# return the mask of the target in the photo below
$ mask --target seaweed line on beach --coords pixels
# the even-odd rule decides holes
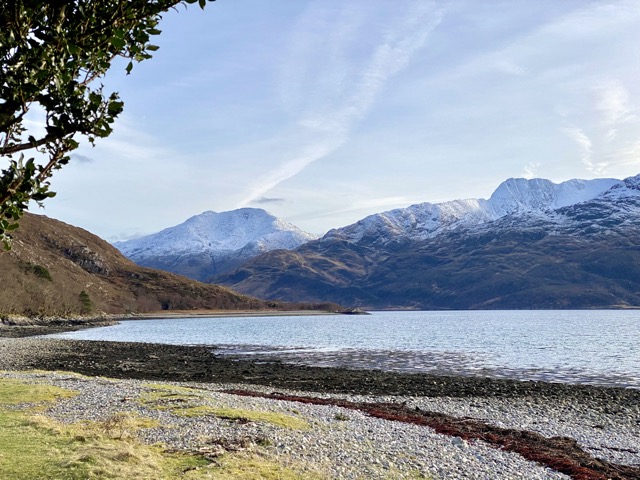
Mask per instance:
[[[526,458],[565,474],[576,480],[631,480],[640,478],[640,467],[621,465],[595,458],[583,450],[574,439],[566,437],[556,437],[548,438],[531,431],[502,428],[467,417],[461,418],[435,412],[424,411],[417,408],[412,410],[402,404],[355,402],[333,398],[325,398],[289,395],[280,393],[266,393],[237,389],[229,389],[222,392],[229,394],[318,405],[330,405],[363,412],[373,417],[431,427],[438,433],[458,437],[462,440],[481,440],[500,449],[517,453]]]

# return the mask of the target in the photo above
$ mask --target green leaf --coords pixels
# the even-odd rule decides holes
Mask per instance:
[[[125,40],[123,38],[119,37],[114,37],[111,39],[111,43],[113,47],[119,50],[123,48],[126,44]]]

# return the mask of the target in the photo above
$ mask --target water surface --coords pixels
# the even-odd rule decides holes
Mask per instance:
[[[436,312],[375,312],[367,316],[326,315],[312,316],[197,318],[125,321],[117,325],[54,335],[58,338],[165,343],[187,345],[214,345],[218,354],[264,359],[277,358],[287,362],[321,366],[344,366],[354,368],[380,368],[386,370],[486,376],[622,386],[640,389],[640,311],[592,311],[458,311]]]

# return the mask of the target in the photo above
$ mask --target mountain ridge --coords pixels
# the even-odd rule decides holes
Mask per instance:
[[[639,175],[624,180],[572,181],[558,184],[520,180],[501,184],[537,186],[541,195],[528,195],[531,191],[519,189],[512,202],[497,201],[493,206],[507,206],[497,213],[510,212],[489,220],[486,205],[479,201],[445,202],[444,217],[434,216],[433,204],[420,204],[412,210],[401,209],[374,215],[343,229],[333,230],[320,239],[305,244],[290,252],[272,252],[256,257],[234,272],[216,277],[215,281],[263,298],[314,301],[321,299],[371,308],[595,308],[640,306],[640,198],[640,179]]]
[[[401,236],[413,240],[423,240],[439,234],[443,231],[465,225],[475,225],[495,220],[502,216],[514,213],[522,214],[534,211],[543,211],[582,202],[601,194],[620,181],[615,179],[604,179],[584,180],[574,179],[556,184],[546,179],[522,179],[511,178],[501,183],[488,199],[466,199],[435,203],[426,202],[371,215],[351,225],[337,229],[330,230],[324,237],[337,237],[356,243],[368,235],[380,236],[385,230],[389,232],[390,240],[396,240]]]

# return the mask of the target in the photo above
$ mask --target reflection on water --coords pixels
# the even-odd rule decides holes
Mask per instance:
[[[607,374],[585,370],[566,368],[549,371],[542,368],[533,369],[514,368],[493,364],[487,354],[468,354],[452,352],[426,352],[382,350],[365,350],[347,349],[330,351],[319,349],[301,348],[275,348],[260,346],[236,345],[227,345],[214,348],[213,354],[239,359],[250,359],[256,361],[277,361],[298,365],[363,369],[377,369],[388,371],[411,373],[425,373],[440,375],[484,376],[498,378],[622,387],[626,388],[640,388],[640,377],[636,376],[611,373]]]
[[[349,316],[333,315],[289,317],[184,318],[180,319],[127,321],[118,325],[55,335],[59,338],[166,343],[188,345],[216,345],[215,353],[259,360],[277,359],[298,364],[463,375],[480,375],[528,380],[539,380],[619,386],[640,388],[640,311],[459,311],[455,312],[375,312],[369,316]]]

